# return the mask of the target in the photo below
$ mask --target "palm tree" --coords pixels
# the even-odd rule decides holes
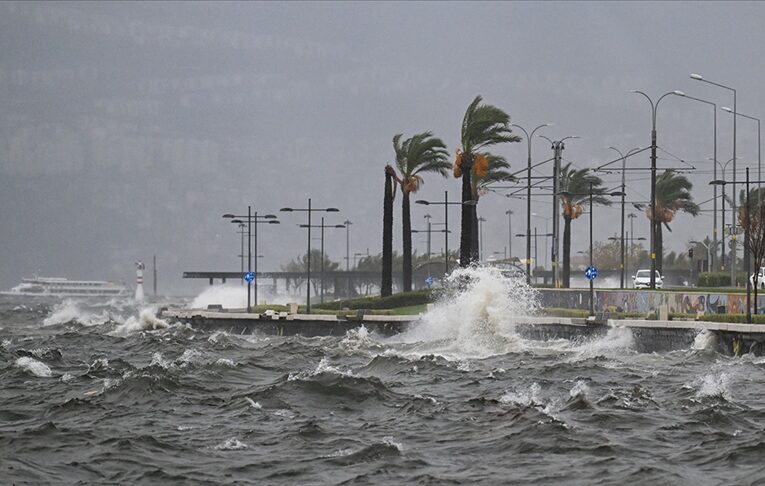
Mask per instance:
[[[386,165],[385,170],[384,208],[383,221],[382,263],[381,296],[388,296],[392,294],[392,267],[393,219],[393,201],[395,193],[395,186],[392,184],[395,177],[395,169],[389,165]]]
[[[481,105],[482,98],[479,94],[473,101],[466,110],[461,127],[461,151],[458,151],[454,169],[454,176],[462,178],[462,198],[460,252],[460,265],[464,267],[469,265],[474,254],[471,243],[475,210],[464,203],[472,200],[473,192],[472,177],[474,173],[474,169],[482,172],[488,169],[488,158],[481,150],[493,145],[508,142],[517,142],[522,139],[511,132],[509,115],[502,110],[492,105]]]
[[[477,170],[478,164],[474,164],[473,173],[471,176],[472,188],[472,199],[477,202],[483,194],[486,194],[490,189],[490,185],[497,182],[503,182],[515,180],[514,176],[509,172],[505,170],[511,167],[504,157],[486,153],[485,156],[487,160],[487,171]],[[472,222],[471,225],[471,251],[472,259],[478,259],[479,239],[479,231],[478,224],[477,205],[470,205]]]
[[[398,134],[393,137],[393,143],[396,159],[396,163],[399,173],[397,180],[402,192],[403,282],[403,291],[408,292],[412,290],[412,246],[411,237],[410,194],[417,192],[424,182],[421,174],[430,173],[437,173],[446,177],[451,166],[448,160],[448,153],[442,140],[433,136],[431,132],[423,132],[401,142],[402,134]]]
[[[591,189],[593,194],[592,203],[610,205],[610,201],[602,195],[604,191],[601,179],[590,173],[590,169],[573,169],[570,162],[561,169],[559,184],[560,190],[559,196],[562,206],[564,220],[562,285],[565,289],[570,287],[571,222],[579,217],[583,212],[585,207],[590,201],[589,193]]]
[[[695,216],[699,213],[699,206],[692,202],[692,196],[690,192],[693,184],[684,176],[678,175],[672,170],[667,170],[657,177],[655,194],[656,218],[653,222],[655,226],[655,240],[654,245],[657,259],[656,264],[656,270],[663,274],[663,241],[662,224],[670,231],[669,223],[673,220],[675,213],[680,210]],[[646,215],[651,221],[651,209],[649,206],[646,210]]]

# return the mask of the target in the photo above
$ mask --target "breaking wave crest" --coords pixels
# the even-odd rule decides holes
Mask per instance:
[[[502,275],[499,269],[488,267],[472,267],[455,270],[448,278],[444,293],[431,310],[426,313],[414,328],[397,338],[406,343],[423,343],[414,350],[415,354],[440,354],[451,359],[477,358],[522,351],[525,347],[514,329],[515,317],[534,315],[538,307],[536,291],[521,278],[509,278]]]

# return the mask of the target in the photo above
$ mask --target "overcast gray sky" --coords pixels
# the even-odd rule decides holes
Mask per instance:
[[[676,88],[726,107],[732,103],[730,92],[688,79],[691,71],[738,89],[738,111],[760,117],[763,109],[765,3],[682,2],[354,3],[202,3],[0,3],[0,288],[7,289],[30,274],[133,281],[133,261],[158,255],[161,291],[193,293],[205,283],[181,281],[182,270],[237,270],[240,240],[233,225],[220,218],[224,212],[242,213],[249,204],[262,213],[288,206],[338,206],[343,212],[327,217],[331,225],[351,219],[351,252],[381,251],[383,166],[392,161],[392,135],[432,130],[454,153],[465,108],[477,94],[510,113],[513,122],[530,128],[546,121],[556,125],[539,132],[556,139],[573,134],[582,139],[567,142],[564,159],[588,168],[613,159],[609,144],[626,150],[650,144],[650,109],[646,100],[626,91],[638,88],[655,97]],[[708,106],[669,96],[659,107],[659,146],[700,169],[690,175],[698,202],[711,198],[712,110]],[[260,227],[261,269],[275,269],[305,251],[304,215],[282,214],[282,226]],[[505,210],[515,210],[513,233],[525,231],[525,201],[491,194],[481,199],[485,252],[504,251],[508,234]],[[671,250],[685,250],[687,240],[711,234],[711,212],[696,218],[678,215],[664,241]],[[757,123],[739,120],[738,150],[743,166],[757,167]],[[416,199],[442,199],[445,188],[456,201],[458,181],[429,176]],[[718,112],[718,160],[732,157],[732,115]],[[596,239],[618,233],[619,210],[596,208]],[[526,165],[526,141],[498,148],[517,171]],[[629,175],[628,196],[645,200],[649,194],[648,172]],[[329,256],[338,261],[345,255],[344,231],[327,232]],[[587,223],[574,222],[573,251],[587,247]],[[532,153],[536,161],[551,157],[549,143],[535,138]],[[533,211],[549,217],[552,197],[535,199]],[[414,228],[423,225],[424,206],[413,206]],[[397,200],[395,246],[400,251],[400,204]],[[642,214],[635,233],[647,237],[647,221]],[[678,163],[664,152],[659,165]],[[515,239],[513,253],[522,254],[522,241]],[[424,251],[424,239],[414,238],[415,248]],[[633,164],[649,166],[647,153]],[[442,220],[442,211],[435,209],[433,222]],[[545,219],[535,221],[542,232]],[[449,219],[458,222],[456,208]]]

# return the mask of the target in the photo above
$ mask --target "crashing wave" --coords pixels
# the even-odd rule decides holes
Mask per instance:
[[[52,377],[52,369],[44,363],[27,356],[24,356],[17,359],[15,363],[16,366],[38,377]]]

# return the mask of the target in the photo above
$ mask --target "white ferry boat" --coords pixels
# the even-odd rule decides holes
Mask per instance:
[[[22,283],[8,291],[4,291],[0,292],[1,295],[23,296],[58,297],[101,297],[122,296],[129,295],[128,290],[125,286],[106,281],[69,280],[65,278],[47,277],[22,278]]]

